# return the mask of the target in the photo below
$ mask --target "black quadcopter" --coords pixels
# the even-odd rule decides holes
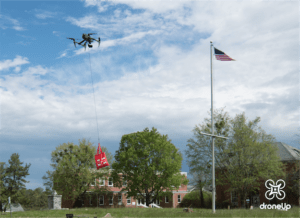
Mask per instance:
[[[88,47],[91,48],[94,46],[91,44],[93,41],[97,41],[98,42],[98,46],[99,48],[100,44],[101,41],[99,36],[98,39],[98,40],[91,37],[89,36],[97,33],[89,33],[87,34],[82,34],[82,37],[84,39],[80,42],[76,42],[74,38],[66,38],[69,39],[73,40],[74,45],[76,48],[76,43],[83,46],[86,50],[86,45],[88,42]],[[85,42],[84,43],[84,44],[81,43]]]

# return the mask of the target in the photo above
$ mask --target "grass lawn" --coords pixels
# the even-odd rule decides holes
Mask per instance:
[[[212,214],[212,209],[193,209],[194,212],[192,213],[183,212],[182,208],[171,209],[149,208],[110,208],[106,209],[94,208],[85,208],[65,210],[45,210],[18,212],[13,212],[11,217],[45,217],[52,218],[57,217],[62,218],[66,218],[66,214],[74,214],[74,218],[80,217],[87,218],[102,217],[109,213],[110,213],[112,217],[173,217],[171,218],[180,217],[235,217],[233,218],[243,217],[295,217],[299,218],[299,208],[293,207],[289,211],[267,210],[255,209],[251,210],[247,209],[230,209],[216,210],[216,214]],[[10,217],[10,213],[6,213],[5,215],[0,215],[1,218]]]

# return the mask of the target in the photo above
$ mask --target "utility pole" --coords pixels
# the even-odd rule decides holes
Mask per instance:
[[[11,211],[12,213],[11,208],[11,200],[9,196],[8,199],[10,207],[10,212],[11,218],[12,216]]]

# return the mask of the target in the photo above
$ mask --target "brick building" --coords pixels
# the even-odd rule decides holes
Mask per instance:
[[[256,190],[256,193],[252,192],[246,197],[249,199],[249,203],[245,202],[241,205],[240,200],[240,196],[238,196],[236,192],[224,192],[229,189],[229,186],[216,186],[216,201],[218,205],[223,205],[225,208],[228,204],[232,207],[244,207],[248,208],[251,204],[254,207],[259,207],[259,205],[264,203],[267,204],[277,204],[286,203],[292,205],[299,205],[299,197],[296,197],[298,193],[290,192],[287,189],[288,185],[290,187],[298,185],[291,181],[296,180],[300,182],[299,178],[300,156],[300,150],[286,144],[280,142],[274,143],[278,148],[278,154],[281,160],[285,165],[285,170],[287,173],[291,173],[293,178],[290,177],[290,181],[285,181],[285,188],[282,189],[287,194],[283,200],[279,200],[275,198],[271,200],[266,199],[265,194],[268,190],[265,186],[265,180],[260,179],[260,190]],[[216,168],[216,178],[220,169]],[[276,183],[276,179],[274,182]]]
[[[78,201],[65,200],[63,195],[62,202],[62,208],[87,207],[109,208],[126,207],[142,207],[141,204],[145,205],[145,202],[143,200],[139,200],[132,197],[127,198],[126,191],[122,192],[121,191],[122,188],[115,187],[111,177],[104,179],[96,179],[100,186],[106,186],[111,190],[107,193],[103,194],[96,194],[93,190],[96,183],[90,187],[85,196],[83,201],[77,200]],[[172,190],[172,198],[164,197],[159,201],[155,202],[155,204],[163,208],[175,208],[179,206],[184,197],[188,192],[187,185],[182,184],[178,190]],[[181,172],[181,175],[184,175],[187,179],[187,172]],[[123,186],[125,186],[127,182],[124,179]]]

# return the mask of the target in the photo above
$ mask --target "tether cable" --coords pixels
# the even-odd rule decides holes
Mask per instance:
[[[96,121],[97,125],[98,139],[98,143],[100,143],[99,130],[98,123],[97,112],[95,99],[95,95],[93,83],[93,79],[92,72],[91,63],[90,52],[88,52],[89,54],[89,59],[90,67],[91,75],[92,83],[93,91],[94,101],[95,107]]]

